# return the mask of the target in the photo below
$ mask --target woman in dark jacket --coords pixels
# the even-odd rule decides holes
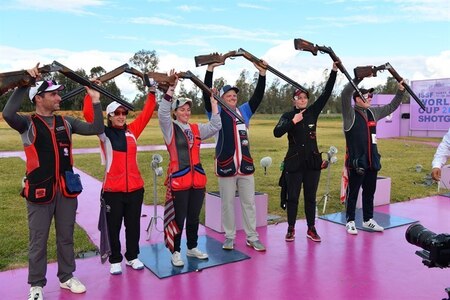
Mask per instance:
[[[336,80],[337,72],[337,68],[336,63],[333,63],[333,67],[329,78],[323,92],[314,103],[307,107],[309,99],[309,92],[296,89],[293,95],[294,109],[283,114],[280,119],[274,130],[274,136],[278,138],[283,136],[286,132],[288,135],[288,150],[284,160],[284,182],[287,193],[287,203],[286,203],[288,223],[288,228],[285,241],[293,241],[295,238],[295,226],[297,215],[299,197],[302,185],[304,190],[305,208],[305,212],[308,228],[307,233],[307,237],[316,242],[320,242],[321,238],[317,233],[315,226],[316,196],[322,165],[322,159],[318,149],[316,137],[316,126],[318,117],[329,98],[331,94]]]

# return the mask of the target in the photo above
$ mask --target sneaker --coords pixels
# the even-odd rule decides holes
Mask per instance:
[[[222,248],[226,250],[233,250],[234,248],[234,240],[232,239],[226,238],[223,244]]]
[[[287,233],[285,237],[285,241],[290,242],[294,241],[295,237],[295,228],[293,226],[289,226],[288,229]]]
[[[126,262],[125,262],[127,266],[131,266],[134,270],[140,270],[144,269],[144,264],[137,258],[130,261],[126,260]]]
[[[369,229],[373,231],[380,232],[384,231],[384,228],[379,225],[374,219],[371,219],[366,222],[363,222],[363,227]]]
[[[262,243],[259,240],[253,241],[246,240],[246,245],[250,247],[253,247],[254,250],[262,252],[262,251],[266,251],[266,249]]]
[[[349,221],[348,223],[347,221],[346,228],[348,233],[353,235],[357,235],[358,233],[357,229],[356,228],[355,222],[353,221]]]
[[[321,242],[321,238],[318,234],[315,228],[315,226],[310,226],[312,227],[308,227],[307,234],[307,238],[308,238],[315,242]]]
[[[198,248],[194,248],[192,249],[188,249],[187,252],[187,256],[191,257],[195,257],[199,259],[207,259],[209,254],[201,252]]]
[[[184,263],[182,259],[181,260],[181,256],[180,252],[176,251],[174,252],[173,253],[171,259],[172,264],[177,267],[181,267],[184,266]]]
[[[69,289],[72,293],[76,293],[77,294],[86,292],[86,287],[75,277],[70,278],[70,279],[63,283],[60,283],[60,287],[65,289]]]
[[[110,267],[110,274],[114,275],[118,275],[122,274],[122,272],[121,263],[112,263]]]
[[[28,296],[28,300],[43,300],[43,288],[39,286],[32,286],[30,289],[29,295]]]

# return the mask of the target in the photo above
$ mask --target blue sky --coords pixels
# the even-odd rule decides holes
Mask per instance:
[[[70,0],[44,1],[15,0],[4,2],[0,8],[0,72],[28,68],[38,62],[46,64],[56,60],[73,69],[83,68],[87,71],[99,64],[108,70],[127,62],[134,53],[142,49],[156,51],[160,58],[160,71],[167,71],[171,68],[181,71],[190,70],[203,77],[205,67],[195,68],[194,56],[214,52],[226,52],[243,48],[257,56],[263,58],[272,66],[301,84],[309,84],[323,80],[325,70],[331,66],[331,59],[322,53],[315,57],[308,53],[296,51],[293,46],[293,38],[302,38],[320,45],[330,46],[341,59],[352,76],[355,65],[377,65],[390,62],[404,78],[411,80],[450,78],[450,0],[380,0],[376,1],[356,0],[297,0],[219,1],[131,0],[127,1],[107,0]],[[242,69],[247,69],[252,75],[255,70],[251,63],[242,58],[238,58],[217,69],[217,76],[222,76],[233,83]],[[362,85],[373,85],[385,82],[388,74],[381,74],[376,78],[366,79]],[[116,81],[127,94],[132,94],[133,90],[124,77]],[[343,75],[338,78],[341,84],[347,82]],[[269,80],[275,77],[268,75]]]

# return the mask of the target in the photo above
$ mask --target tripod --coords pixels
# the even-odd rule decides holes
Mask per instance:
[[[323,209],[322,214],[325,214],[326,206],[328,201],[331,197],[330,192],[330,177],[331,165],[337,162],[337,158],[336,155],[338,152],[337,148],[334,146],[330,146],[330,147],[327,153],[327,160],[322,163],[326,163],[328,171],[327,174],[326,192],[325,193],[322,197],[317,203],[317,206],[322,200],[323,202]],[[316,206],[316,215],[318,215],[318,210]]]
[[[153,199],[154,213],[150,220],[150,221],[146,230],[147,232],[147,241],[151,239],[151,234],[153,229],[157,230],[157,231],[162,232],[162,230],[158,230],[157,228],[157,221],[159,218],[162,222],[163,221],[162,217],[157,216],[157,201],[158,203],[157,194],[157,178],[158,176],[162,176],[163,172],[163,168],[158,165],[162,162],[163,158],[158,154],[155,154],[154,156],[153,154],[151,166],[153,171]]]
[[[328,168],[327,175],[326,192],[318,202],[317,204],[319,204],[322,200],[323,202],[323,209],[322,214],[325,214],[326,206],[328,201],[331,197],[330,192],[330,174],[331,164],[328,164],[327,170]]]

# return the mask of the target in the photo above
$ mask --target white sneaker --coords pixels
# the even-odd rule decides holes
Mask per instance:
[[[137,258],[135,259],[134,259],[130,261],[127,261],[126,259],[126,264],[127,266],[131,266],[134,270],[140,270],[144,269],[144,264]]]
[[[353,221],[349,221],[348,223],[347,221],[346,228],[348,233],[353,235],[357,235],[358,233],[357,229],[356,228],[355,222]]]
[[[374,219],[370,219],[369,221],[365,222],[363,222],[363,227],[368,229],[372,229],[370,230],[380,232],[384,231],[384,228],[379,225]]]
[[[184,266],[184,263],[182,259],[181,260],[181,256],[180,252],[176,251],[174,252],[173,253],[171,259],[172,264],[175,266],[180,267]]]
[[[112,263],[110,267],[110,274],[114,275],[118,275],[122,274],[122,272],[121,263]]]
[[[195,257],[199,259],[207,259],[209,254],[201,252],[198,248],[187,249],[187,256],[191,257]]]
[[[28,296],[28,300],[43,300],[43,288],[39,286],[34,286],[30,288],[30,291]]]
[[[86,292],[86,287],[75,277],[70,278],[70,279],[63,283],[60,283],[60,287],[65,289],[69,289],[72,293],[76,293],[77,294]]]

